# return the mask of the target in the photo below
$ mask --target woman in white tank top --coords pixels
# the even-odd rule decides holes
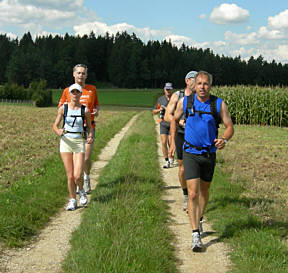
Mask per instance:
[[[83,187],[83,182],[81,178],[83,169],[85,154],[85,143],[91,144],[93,142],[91,122],[90,119],[90,110],[85,106],[85,113],[83,107],[80,103],[80,99],[82,92],[82,87],[77,83],[69,86],[69,91],[71,95],[71,102],[68,103],[68,107],[64,105],[58,109],[57,117],[53,125],[54,132],[61,137],[60,144],[60,153],[66,171],[69,196],[70,200],[65,210],[74,210],[77,208],[76,193],[76,186],[79,186],[79,203],[83,206],[87,204],[87,197]],[[84,120],[87,127],[88,135],[87,141],[85,138],[86,135],[84,131]],[[63,117],[64,119],[64,128],[58,128]],[[66,107],[67,112],[64,111]]]

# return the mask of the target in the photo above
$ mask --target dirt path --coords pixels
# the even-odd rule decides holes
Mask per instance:
[[[60,271],[62,262],[70,248],[69,242],[71,234],[81,223],[81,216],[85,208],[80,208],[73,212],[66,212],[64,206],[55,217],[53,217],[47,226],[32,244],[24,248],[17,250],[6,250],[0,258],[0,271],[10,273],[30,273],[51,272],[55,273]],[[99,174],[116,152],[118,146],[121,140],[132,124],[136,120],[137,116],[134,116],[108,144],[102,151],[99,156],[99,160],[93,163],[91,171],[91,186],[92,190],[96,187]],[[90,195],[88,195],[88,199],[90,202]]]
[[[180,272],[185,273],[197,272],[202,273],[221,273],[226,272],[230,269],[231,264],[227,255],[228,249],[224,244],[217,241],[217,237],[213,235],[213,231],[208,223],[204,221],[203,229],[205,233],[202,241],[206,248],[206,251],[202,253],[194,253],[190,248],[192,240],[192,232],[189,221],[188,215],[183,211],[182,206],[183,205],[182,192],[178,178],[178,167],[175,167],[167,169],[163,169],[162,167],[164,160],[161,148],[159,133],[159,126],[158,122],[156,127],[158,138],[158,156],[159,162],[162,172],[163,178],[166,184],[165,189],[164,199],[168,202],[170,209],[169,209],[172,216],[172,224],[170,227],[176,237],[175,245],[177,258],[179,261],[179,266]]]

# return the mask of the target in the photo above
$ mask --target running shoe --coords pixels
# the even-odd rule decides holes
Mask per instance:
[[[174,158],[169,158],[169,165],[171,168],[174,164]]]
[[[192,244],[191,248],[193,252],[201,252],[203,249],[203,245],[201,241],[200,234],[197,232],[193,232],[192,235]]]
[[[90,176],[89,178],[88,174],[84,179],[84,182],[83,187],[85,191],[87,194],[91,193]]]
[[[67,211],[74,211],[77,207],[77,203],[76,199],[72,198],[69,200],[69,202],[66,208]]]
[[[165,163],[163,167],[164,168],[169,168],[170,166],[170,162],[169,161],[165,161]]]
[[[187,205],[188,199],[188,195],[183,195],[183,211],[187,211],[188,209]]]
[[[80,205],[84,206],[85,205],[86,205],[88,201],[86,193],[84,189],[83,189],[79,191],[79,199]]]

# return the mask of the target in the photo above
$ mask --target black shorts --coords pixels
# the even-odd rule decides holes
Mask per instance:
[[[176,137],[175,142],[177,157],[178,160],[183,160],[183,150],[184,138],[184,134],[180,133],[177,133]]]
[[[160,125],[160,135],[162,134],[166,135],[170,135],[170,125],[169,123],[161,122]]]
[[[184,171],[185,179],[188,180],[198,178],[207,182],[211,182],[213,177],[216,161],[216,153],[209,154],[209,157],[207,154],[201,155],[196,154],[188,153],[185,151],[183,151],[183,157]]]

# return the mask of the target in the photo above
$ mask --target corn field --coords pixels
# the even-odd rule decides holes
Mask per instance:
[[[288,125],[288,88],[273,87],[244,86],[240,85],[239,86],[231,87],[225,86],[212,88],[211,93],[223,99],[228,106],[229,112],[233,121],[236,124],[257,125],[267,125],[284,127]]]

